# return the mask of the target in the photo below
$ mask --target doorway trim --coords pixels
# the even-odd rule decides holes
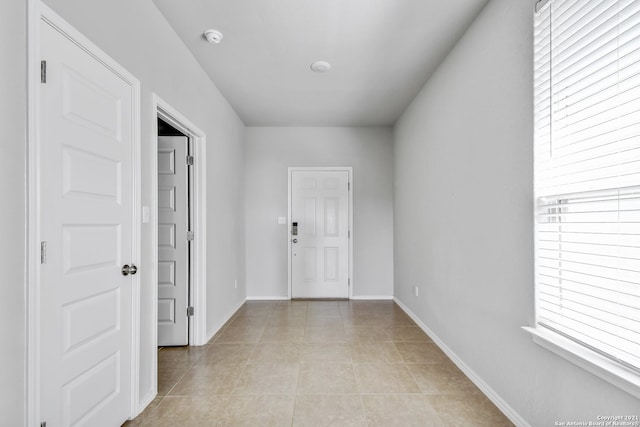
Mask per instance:
[[[157,348],[157,279],[158,257],[157,243],[158,239],[157,225],[158,195],[157,157],[158,139],[157,119],[160,118],[185,135],[191,140],[195,160],[193,167],[193,181],[191,190],[192,198],[192,216],[195,238],[192,243],[190,297],[190,305],[194,307],[194,316],[189,318],[189,346],[196,346],[204,345],[207,341],[206,322],[206,224],[206,134],[196,126],[177,110],[153,92],[152,99],[153,105],[152,142],[149,154],[152,162],[151,167],[151,218],[150,223],[152,239],[152,260],[153,268],[152,272],[153,296],[156,302],[153,306],[152,314],[154,323],[153,340],[154,348]],[[157,367],[155,365],[153,375],[155,388],[157,391]],[[158,363],[155,359],[154,365]]]
[[[288,299],[292,300],[292,239],[293,237],[291,233],[292,213],[292,172],[297,171],[344,171],[348,173],[348,178],[350,186],[348,193],[348,205],[349,213],[348,217],[350,234],[348,241],[348,264],[349,286],[348,284],[349,299],[353,298],[354,279],[353,276],[353,241],[354,237],[353,222],[353,192],[354,187],[353,178],[353,167],[288,167],[288,173],[287,177],[288,181],[288,221],[287,226],[288,246],[287,256],[288,266],[287,270],[288,274]]]
[[[27,165],[26,206],[27,210],[26,227],[26,325],[26,425],[40,425],[41,419],[40,391],[41,387],[40,350],[41,335],[40,324],[41,277],[40,272],[41,208],[40,163],[39,159],[41,143],[39,130],[41,105],[39,100],[40,86],[40,25],[51,25],[98,61],[108,67],[131,87],[132,97],[132,142],[131,150],[133,174],[132,179],[132,262],[141,266],[141,226],[139,220],[141,212],[141,149],[140,82],[121,65],[40,0],[27,0]],[[130,388],[130,417],[134,416],[138,407],[140,354],[138,344],[140,336],[140,301],[141,275],[131,276],[131,376],[129,384],[123,386]]]

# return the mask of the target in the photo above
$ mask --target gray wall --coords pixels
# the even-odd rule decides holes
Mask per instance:
[[[286,297],[288,293],[287,280],[287,225],[277,225],[277,216],[287,216],[288,203],[287,186],[287,167],[292,166],[353,166],[353,201],[354,205],[353,220],[353,294],[360,297],[373,296],[391,296],[393,292],[393,256],[392,133],[390,128],[314,128],[248,127],[246,133],[246,237],[247,295],[251,297]]]
[[[3,131],[0,147],[0,192],[2,199],[0,210],[0,269],[2,273],[0,281],[0,372],[0,426],[19,426],[25,423],[25,385],[24,381],[26,357],[25,337],[26,317],[25,282],[25,232],[26,125],[26,2],[20,1],[3,2],[0,17],[0,67],[2,74],[0,81],[0,127]]]
[[[638,413],[640,401],[536,345],[519,327],[532,324],[534,316],[533,272],[532,115],[532,15],[534,1],[492,0],[479,16],[403,115],[395,127],[395,202],[394,219],[395,263],[395,295],[465,363],[531,426],[551,426],[556,421],[595,421],[598,415]],[[413,295],[413,286],[420,286],[419,298]]]

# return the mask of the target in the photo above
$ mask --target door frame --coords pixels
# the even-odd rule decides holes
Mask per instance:
[[[206,259],[206,134],[202,131],[177,110],[153,92],[152,99],[153,105],[152,142],[149,154],[152,162],[151,167],[151,218],[150,225],[152,229],[152,283],[155,285],[152,292],[156,302],[153,307],[154,331],[152,332],[154,348],[157,348],[157,278],[158,258],[157,237],[158,183],[157,161],[158,139],[157,119],[160,118],[187,136],[192,144],[193,154],[195,159],[192,172],[191,195],[191,214],[193,229],[195,236],[191,248],[191,279],[189,295],[189,304],[194,307],[194,316],[189,317],[189,346],[199,346],[207,343],[206,313],[206,278],[207,274]],[[153,377],[156,391],[157,384],[157,360],[154,360]]]
[[[41,143],[39,132],[40,120],[40,45],[39,38],[41,25],[51,25],[90,55],[124,80],[131,87],[133,106],[131,114],[132,126],[132,145],[131,149],[132,169],[132,262],[140,266],[141,254],[141,227],[138,220],[141,212],[141,163],[140,82],[123,67],[40,0],[27,0],[27,63],[28,67],[27,76],[27,177],[26,190],[27,216],[26,239],[27,246],[26,327],[27,336],[26,343],[26,415],[27,425],[40,425],[40,379],[42,373],[40,367],[41,356],[40,349],[41,334],[40,327],[40,299],[41,295],[40,256],[41,225],[40,220],[41,207],[40,164],[39,160]],[[138,408],[138,397],[140,354],[139,342],[140,332],[140,289],[141,275],[131,276],[131,378],[128,385],[130,394],[130,418]]]
[[[348,193],[348,216],[350,235],[348,239],[348,274],[349,278],[348,291],[349,299],[353,298],[354,279],[353,276],[353,241],[354,237],[353,222],[353,167],[288,167],[288,220],[287,224],[288,248],[288,255],[287,259],[288,263],[288,300],[292,299],[292,236],[291,232],[292,214],[292,172],[297,171],[343,171],[348,172],[348,178],[350,185]]]

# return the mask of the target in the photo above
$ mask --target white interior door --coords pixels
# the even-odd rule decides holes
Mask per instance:
[[[187,150],[188,138],[183,136],[158,136],[158,346],[175,346],[188,344],[188,317],[187,313],[189,286],[189,242],[187,238],[189,227],[189,216]]]
[[[46,61],[46,83],[40,85],[40,213],[41,237],[46,243],[46,256],[40,269],[40,398],[41,416],[48,426],[119,426],[130,416],[132,316],[132,276],[122,274],[123,264],[131,265],[133,261],[133,169],[132,165],[134,94],[132,85],[43,20],[40,34],[41,58]]]
[[[291,170],[291,265],[292,271],[291,278],[292,298],[349,298],[349,172],[345,170]],[[297,224],[297,235],[293,226]]]

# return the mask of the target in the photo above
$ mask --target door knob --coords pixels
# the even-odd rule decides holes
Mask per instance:
[[[125,276],[130,275],[128,274],[135,275],[137,272],[137,268],[136,266],[132,264],[132,265],[125,264],[122,268],[122,274]]]
[[[297,243],[298,241],[297,237],[296,239],[295,237],[292,241],[293,243]]]

